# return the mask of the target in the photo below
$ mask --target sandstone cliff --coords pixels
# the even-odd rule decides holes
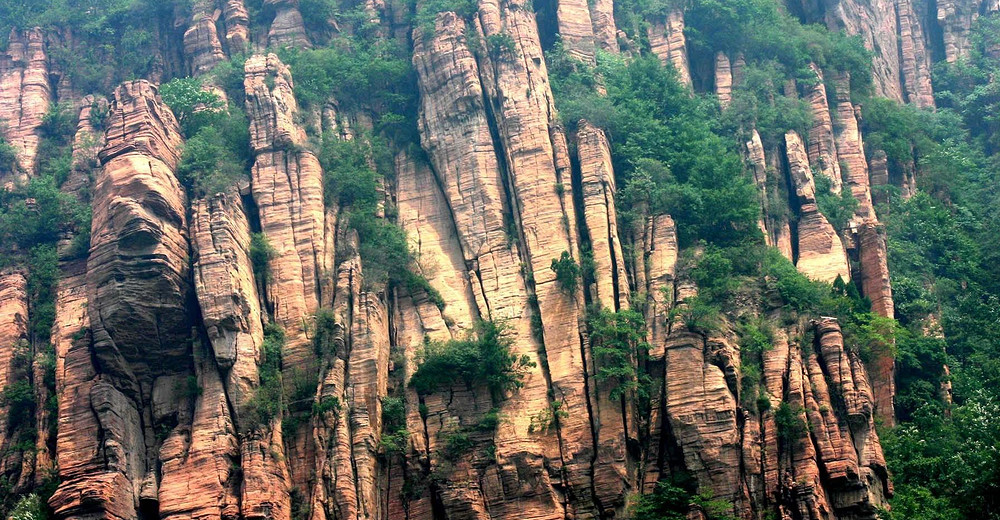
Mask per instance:
[[[544,519],[628,517],[629,497],[653,492],[658,481],[676,481],[717,498],[738,518],[874,519],[893,492],[874,421],[893,422],[894,364],[890,347],[865,364],[836,319],[786,311],[773,285],[760,284],[763,304],[722,309],[711,328],[690,317],[701,292],[691,271],[706,248],[681,241],[680,212],[621,206],[613,133],[580,119],[567,132],[556,108],[543,41],[555,31],[570,56],[594,65],[600,52],[638,53],[617,29],[612,1],[553,1],[554,27],[542,29],[525,1],[478,0],[475,13],[435,12],[431,32],[408,24],[409,7],[372,1],[361,6],[373,32],[412,46],[416,139],[390,144],[390,173],[378,180],[374,220],[403,229],[413,262],[393,267],[422,282],[393,284],[370,274],[353,208],[332,196],[323,145],[331,139],[364,143],[386,122],[324,90],[322,103],[299,103],[294,70],[275,54],[253,54],[242,64],[243,96],[227,100],[244,107],[250,124],[247,177],[214,194],[196,197],[177,178],[185,140],[175,117],[149,80],[128,81],[115,89],[107,118],[102,97],[56,88],[43,31],[16,32],[0,62],[0,116],[4,140],[16,147],[18,168],[0,172],[0,184],[18,183],[36,174],[43,115],[61,99],[79,115],[70,168],[60,188],[93,209],[89,251],[72,251],[76,228],[59,236],[51,348],[29,327],[36,315],[24,262],[0,270],[0,390],[25,380],[34,398],[25,422],[0,421],[0,474],[20,495],[58,475],[58,486],[48,502],[57,518],[320,520],[406,518]],[[806,140],[793,130],[765,149],[760,131],[744,127],[746,169],[757,190],[763,239],[814,281],[854,283],[879,317],[895,316],[885,231],[875,212],[872,188],[891,182],[884,153],[866,149],[849,76],[811,64],[815,80],[787,84],[788,97],[801,96],[811,117]],[[875,52],[875,91],[893,99],[934,107],[929,71],[938,33],[949,61],[966,52],[970,20],[993,7],[972,2],[939,2],[933,19],[920,2],[804,2],[795,13],[860,36]],[[314,33],[297,1],[198,1],[172,20],[176,49],[188,74],[205,78],[216,66],[248,49],[314,46]],[[429,392],[410,385],[432,344],[473,338],[482,321],[504,324],[513,357],[525,360],[522,386],[495,393],[482,381],[455,381]],[[732,106],[750,56],[715,52],[705,64],[690,56],[683,8],[647,19],[648,51],[676,69],[684,86],[714,93],[723,109]],[[600,372],[610,364],[593,321],[604,311],[642,323],[626,364],[647,389],[622,392]],[[859,205],[844,227],[819,209],[818,175],[829,177],[832,194],[849,193]],[[769,348],[748,348],[736,319],[764,324]],[[54,410],[36,404],[49,401],[45,356],[54,356]],[[580,267],[571,284],[559,278],[560,261]],[[315,69],[301,75],[306,88],[315,87]],[[330,34],[361,32],[346,26],[329,28]]]

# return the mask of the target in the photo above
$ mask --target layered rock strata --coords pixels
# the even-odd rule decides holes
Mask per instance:
[[[22,32],[12,31],[6,51],[0,57],[0,136],[17,150],[17,165],[0,165],[0,187],[10,182],[23,180],[33,175],[36,167],[38,146],[41,138],[40,126],[54,96],[49,80],[49,69],[43,33],[39,28]]]

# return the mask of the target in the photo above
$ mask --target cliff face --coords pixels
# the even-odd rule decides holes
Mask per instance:
[[[49,502],[57,518],[317,520],[408,518],[541,519],[627,518],[629,496],[653,492],[658,481],[677,480],[723,501],[740,519],[872,519],[893,493],[875,423],[893,421],[894,365],[890,348],[863,362],[835,318],[782,313],[780,306],[725,310],[774,323],[769,349],[743,348],[736,322],[701,328],[687,317],[700,294],[689,259],[706,253],[698,245],[681,250],[678,225],[668,212],[621,206],[610,134],[584,119],[567,133],[558,116],[535,12],[523,1],[478,0],[476,13],[437,12],[432,30],[382,21],[406,19],[403,6],[371,2],[363,7],[379,31],[405,35],[416,76],[418,147],[392,149],[392,174],[378,185],[375,218],[403,229],[414,261],[393,268],[419,275],[421,283],[388,283],[370,272],[352,205],[335,200],[315,143],[321,138],[363,142],[375,127],[363,109],[334,99],[299,105],[292,69],[275,54],[253,53],[240,73],[248,122],[250,166],[247,177],[219,193],[196,197],[177,178],[185,141],[176,118],[149,80],[128,81],[114,90],[110,105],[97,95],[59,94],[43,31],[15,32],[0,63],[0,133],[17,151],[17,167],[0,173],[6,189],[37,175],[43,116],[58,101],[68,101],[78,121],[63,191],[93,210],[88,252],[69,251],[76,231],[60,230],[51,338],[46,344],[30,326],[40,313],[31,300],[30,270],[21,264],[0,269],[0,390],[26,380],[33,400],[22,421],[0,420],[0,475],[18,495],[57,481]],[[884,153],[866,149],[848,77],[811,66],[817,81],[796,86],[812,116],[807,138],[788,131],[780,144],[766,149],[757,130],[750,131],[744,161],[760,196],[759,226],[766,240],[811,280],[854,283],[883,318],[894,314],[885,232],[874,210],[872,185],[889,184]],[[992,3],[938,1],[935,17],[919,1],[826,1],[789,5],[804,18],[858,35],[875,51],[875,90],[888,98],[933,108],[929,69],[939,46],[951,62],[967,50],[969,25]],[[238,0],[198,1],[175,20],[186,71],[198,76],[247,49],[312,46],[298,1],[268,0],[255,7]],[[470,339],[483,321],[503,324],[512,354],[525,368],[519,387],[496,393],[482,381],[460,381],[421,393],[409,383],[434,343]],[[600,52],[627,54],[610,0],[555,2],[555,27],[569,55],[594,65]],[[648,382],[649,396],[620,393],[602,374],[607,338],[592,332],[595,306],[637,322],[642,349],[626,360]],[[644,26],[651,53],[693,85],[682,8],[649,17]],[[731,107],[745,65],[743,57],[717,53],[708,68],[719,104]],[[828,176],[832,194],[849,193],[859,204],[843,226],[820,212],[817,178]],[[567,285],[557,267],[569,260],[586,271]],[[47,384],[46,346],[53,350],[55,401]],[[14,415],[13,399],[0,400],[0,418]]]

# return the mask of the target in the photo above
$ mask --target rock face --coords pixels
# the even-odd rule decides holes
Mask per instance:
[[[795,132],[790,132],[785,135],[788,166],[797,201],[800,206],[797,227],[798,240],[796,266],[802,273],[814,279],[826,282],[832,282],[839,276],[845,281],[850,279],[850,271],[845,250],[839,236],[825,216],[820,213],[816,202],[815,185],[806,153],[800,137]]]
[[[686,38],[684,34],[684,14],[682,9],[674,9],[664,17],[658,17],[650,21],[647,33],[652,53],[660,58],[662,64],[671,64],[677,72],[681,82],[691,86],[691,76],[687,53]]]
[[[209,71],[219,62],[225,59],[220,39],[217,30],[214,9],[214,2],[210,0],[199,0],[192,5],[192,15],[190,24],[184,35],[184,55],[188,57],[190,72],[195,75]]]
[[[36,154],[41,135],[39,128],[52,100],[52,91],[49,81],[48,65],[44,42],[44,36],[41,30],[36,29],[23,32],[12,31],[6,52],[0,55],[0,124],[0,135],[18,151],[17,171],[7,171],[7,165],[0,165],[0,185],[22,180],[33,175],[36,167]]]
[[[297,105],[291,71],[273,54],[251,56],[244,65],[244,83],[253,165],[247,178],[220,194],[189,200],[175,175],[182,147],[180,128],[150,82],[130,81],[116,90],[105,135],[96,126],[103,99],[73,95],[80,119],[65,191],[93,204],[92,242],[87,258],[74,258],[69,235],[60,241],[53,336],[58,414],[38,411],[27,426],[0,420],[0,475],[27,492],[55,469],[60,484],[50,503],[59,519],[388,519],[580,519],[628,517],[628,496],[650,492],[660,480],[683,476],[730,504],[738,518],[873,519],[892,493],[874,421],[892,422],[894,361],[886,349],[868,367],[847,347],[836,319],[783,314],[776,309],[737,309],[765,322],[774,347],[761,352],[741,351],[739,335],[725,318],[710,332],[689,317],[698,290],[685,260],[703,253],[698,245],[681,251],[675,219],[644,207],[617,208],[614,164],[608,134],[583,119],[568,136],[556,111],[534,11],[522,1],[478,0],[476,14],[437,13],[434,32],[408,29],[407,10],[391,2],[366,1],[364,11],[382,32],[412,38],[417,87],[419,148],[393,146],[395,172],[378,185],[378,215],[404,229],[415,260],[408,268],[428,282],[389,285],[367,272],[350,209],[325,200],[323,171],[304,121],[319,123],[323,139],[365,139],[373,124],[363,108],[330,101],[320,108]],[[884,154],[866,153],[848,76],[827,77],[814,65],[817,81],[785,85],[788,96],[801,94],[813,115],[807,142],[791,131],[780,146],[765,147],[757,130],[747,129],[746,160],[762,203],[759,225],[767,240],[811,279],[855,281],[881,317],[894,313],[884,232],[873,209],[871,185],[893,184]],[[939,30],[959,55],[978,4],[938,1],[941,27],[931,27],[925,5],[907,0],[829,1],[796,12],[861,36],[876,52],[876,91],[931,108],[929,39]],[[310,46],[302,14],[295,0],[267,0],[259,10],[239,0],[199,0],[173,23],[189,73],[205,74],[224,58],[254,47]],[[0,108],[5,138],[21,153],[19,171],[0,172],[3,183],[28,177],[36,163],[41,117],[55,100],[41,32],[16,33],[0,65]],[[481,319],[503,324],[513,354],[526,361],[523,386],[498,396],[477,380],[421,393],[408,384],[431,343],[470,338]],[[682,8],[646,23],[651,51],[689,86],[713,87],[722,108],[727,107],[747,65],[741,56],[721,54],[689,60]],[[6,269],[0,273],[0,389],[25,378],[44,379],[29,321],[33,312],[24,269]],[[649,353],[628,359],[649,381],[649,401],[613,393],[614,383],[598,376],[608,359],[597,350],[605,339],[591,333],[596,308],[637,318]],[[620,52],[611,0],[561,0],[554,4],[556,29],[570,55],[593,64],[598,52]],[[836,229],[818,209],[815,173],[830,177],[835,194],[847,189],[861,204],[845,229]],[[572,261],[583,271],[575,287],[558,281],[555,266]],[[34,429],[36,453],[6,449]],[[486,49],[479,42],[502,39],[510,48]],[[274,254],[262,255],[255,233],[265,238]],[[404,441],[384,435],[404,423]],[[260,411],[265,398],[279,409],[269,416]],[[58,433],[51,443],[46,428],[57,417]],[[38,403],[49,397],[34,383]]]

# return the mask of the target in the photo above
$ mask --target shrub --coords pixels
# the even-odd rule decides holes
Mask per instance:
[[[277,252],[270,244],[264,233],[259,232],[251,234],[251,241],[249,255],[255,278],[258,284],[265,286],[270,283],[272,274],[270,262],[277,257]]]
[[[605,309],[590,309],[587,321],[593,354],[597,362],[596,381],[604,383],[611,382],[610,397],[615,400],[634,393],[640,400],[648,398],[648,377],[639,370],[640,364],[650,347],[645,341],[645,321],[641,314],[633,310],[621,310],[616,312]]]
[[[563,290],[571,294],[575,293],[578,286],[578,278],[580,275],[580,267],[567,251],[563,251],[559,259],[553,259],[550,267],[556,275],[556,280]]]
[[[502,31],[501,33],[493,34],[486,37],[487,48],[491,56],[498,61],[511,60],[515,58],[517,50],[516,44],[512,36]]]
[[[382,398],[382,434],[380,440],[380,447],[386,455],[401,454],[406,450],[409,434],[406,428],[406,422],[405,401],[400,397],[387,396]]]
[[[190,188],[196,197],[210,196],[222,192],[226,192],[245,176],[241,161],[227,146],[219,131],[215,127],[207,126],[202,128],[185,143],[181,159],[177,169],[177,175],[182,184]]]
[[[213,92],[204,89],[200,78],[191,77],[176,78],[160,86],[159,93],[162,100],[171,110],[187,136],[193,136],[201,126],[199,112],[216,112],[225,110],[225,103]]]
[[[283,329],[274,324],[267,324],[264,329],[264,340],[262,346],[262,360],[258,368],[260,379],[260,383],[254,394],[245,405],[240,416],[240,431],[244,434],[255,431],[261,431],[269,427],[273,420],[280,417],[284,407],[281,372],[282,354],[285,338]]]
[[[790,443],[797,442],[807,431],[807,426],[802,416],[803,412],[803,408],[799,405],[793,405],[786,402],[782,401],[774,415],[778,436],[780,440],[786,443]]]
[[[817,205],[820,211],[836,230],[846,229],[848,222],[853,216],[858,206],[858,202],[853,196],[850,190],[845,186],[840,195],[834,194],[831,189],[832,182],[825,174],[817,173],[814,177],[815,181]]]
[[[16,148],[0,136],[0,172],[14,172],[19,168],[18,157],[18,152]]]
[[[686,520],[691,509],[695,506],[701,509],[706,520],[735,520],[731,514],[733,510],[733,505],[723,500],[712,499],[710,495],[700,494],[695,494],[677,483],[665,480],[661,480],[651,493],[634,496],[628,505],[629,518],[633,520]]]
[[[460,380],[471,386],[482,385],[489,389],[494,400],[500,400],[507,393],[523,386],[524,371],[536,365],[525,355],[519,356],[511,352],[512,339],[507,335],[506,326],[484,321],[477,324],[475,335],[463,340],[452,340],[445,343],[431,342],[426,345],[419,365],[408,383],[421,394],[432,393],[443,387],[451,386]]]

